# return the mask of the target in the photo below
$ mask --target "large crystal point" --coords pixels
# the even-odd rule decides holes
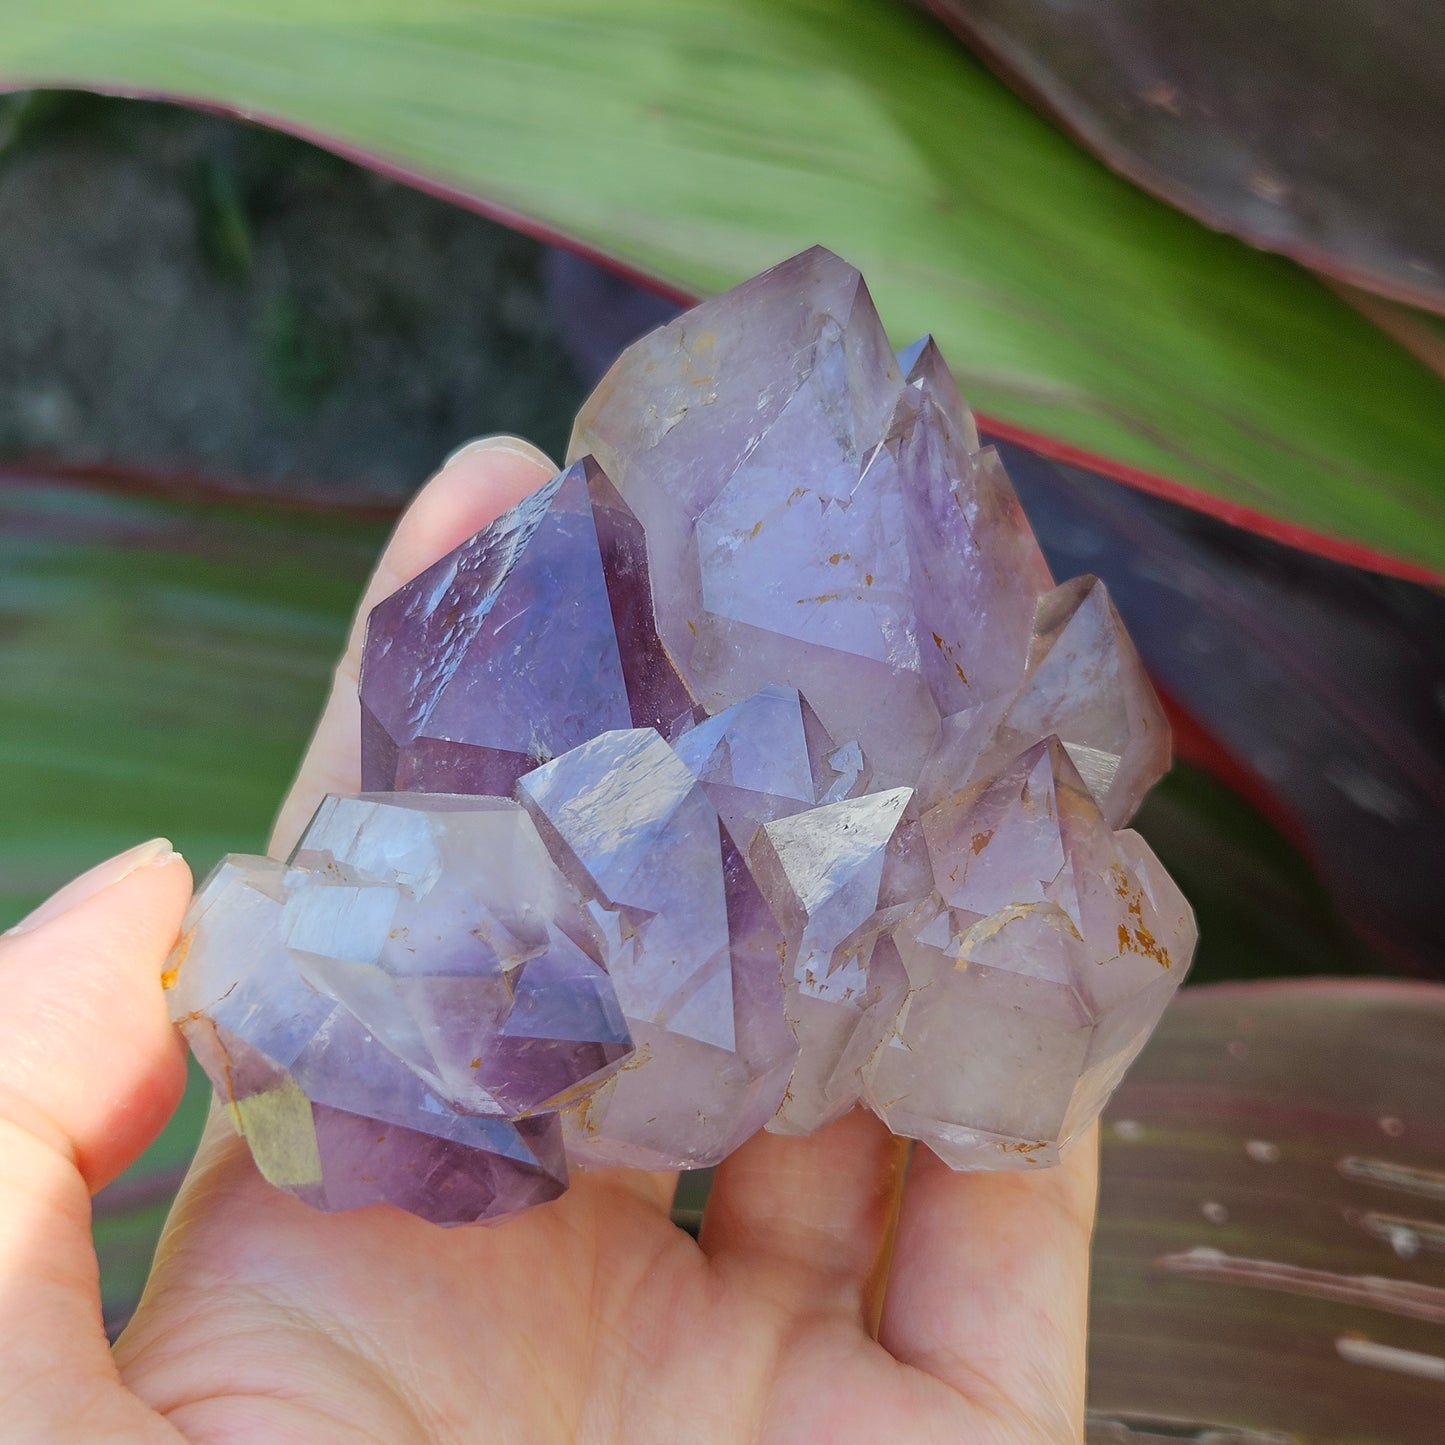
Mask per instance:
[[[559,1194],[567,1181],[556,1108],[599,1086],[633,1049],[602,961],[603,944],[580,897],[555,867],[525,811],[502,799],[376,795],[326,800],[289,866],[263,859],[227,858],[200,889],[167,976],[172,1011],[247,1137],[263,1174],[314,1204],[331,1209],[387,1200],[446,1223],[489,1217]]]
[[[377,606],[370,616],[360,684],[363,719],[363,786],[369,789],[508,795],[516,778],[533,766],[585,740],[600,728],[629,726],[631,718],[587,485],[595,464],[583,461],[568,469]]]
[[[845,1074],[834,1089],[834,1074],[865,1013],[879,1024],[879,1038],[888,1018],[876,1007],[883,999],[901,999],[902,978],[892,953],[875,949],[878,931],[866,928],[879,908],[887,852],[912,792],[905,787],[819,807],[766,824],[754,839],[750,857],[753,870],[781,916],[787,941],[784,974],[788,1021],[799,1042],[799,1058],[777,1117],[768,1126],[778,1132],[807,1134],[842,1115],[857,1101]]]
[[[912,785],[945,715],[1017,682],[1022,675],[1035,596],[1050,580],[997,462],[970,452],[971,432],[949,417],[940,377],[905,386],[859,273],[831,254],[816,248],[701,306],[628,348],[578,416],[571,454],[593,453],[644,531],[661,639],[695,701],[713,714],[773,684],[799,689],[835,739],[858,742],[873,769],[873,787]]]
[[[638,1052],[635,1060],[564,1115],[569,1158],[578,1163],[656,1168],[703,1167],[717,1162],[765,1123],[778,1107],[797,1049],[784,1021],[781,975],[782,934],[698,779],[655,731],[610,731],[525,776],[517,790],[573,882],[593,901],[592,913],[607,942],[609,973]]]
[[[892,934],[908,977],[908,993],[883,1046],[872,1051],[860,1068],[866,1100],[895,1131],[923,1140],[955,1168],[1008,1167],[1051,1162],[1094,1118],[1179,985],[1196,937],[1192,914],[1143,841],[1131,833],[1113,834],[1058,738],[1050,738],[1025,752],[992,783],[974,788],[927,811],[922,818],[938,892],[915,909]]]

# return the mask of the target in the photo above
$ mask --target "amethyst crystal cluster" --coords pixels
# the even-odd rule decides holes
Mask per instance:
[[[970,414],[930,340],[894,356],[858,272],[814,249],[695,309],[627,350],[580,412],[568,469],[375,608],[361,676],[363,794],[327,799],[290,861],[229,857],[200,891],[170,974],[173,1009],[270,1181],[326,1209],[386,1200],[442,1223],[494,1218],[562,1192],[569,1167],[693,1168],[715,1164],[760,1128],[803,1135],[861,1104],[959,1169],[1047,1165],[1094,1119],[1183,977],[1195,940],[1189,907],[1138,834],[1120,830],[1168,761],[1168,726],[1102,584],[1088,577],[1055,586],[995,453],[980,447]]]

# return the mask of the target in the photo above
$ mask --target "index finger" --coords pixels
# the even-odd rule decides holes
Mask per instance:
[[[398,523],[365,590],[354,619],[347,648],[335,668],[331,690],[306,753],[275,823],[268,850],[274,857],[288,854],[326,794],[356,792],[360,785],[360,711],[357,688],[368,615],[375,605],[548,480],[558,469],[541,451],[519,438],[500,436],[477,440],[458,450],[419,492]]]

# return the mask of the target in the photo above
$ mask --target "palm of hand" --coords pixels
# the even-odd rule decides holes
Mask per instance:
[[[870,1333],[900,1154],[872,1119],[856,1114],[813,1140],[755,1139],[721,1169],[700,1247],[667,1218],[672,1177],[612,1173],[579,1178],[564,1199],[495,1228],[442,1231],[384,1207],[338,1217],[319,1216],[261,1183],[237,1141],[215,1128],[180,1205],[143,1309],[117,1351],[127,1382],[191,1440],[562,1441],[814,1442],[1060,1442],[1077,1439],[1083,1323],[1078,1319],[1088,1215],[1087,1159],[1043,1194],[1018,1176],[978,1209],[939,1210],[956,1181],[922,1155],[901,1219],[899,1248],[876,1342]],[[962,1272],[957,1245],[936,1260],[919,1251],[976,1225],[992,1236],[969,1241]]]
[[[977,1442],[981,1445],[1062,1445],[1082,1434],[1085,1304],[1096,1151],[1090,1139],[1062,1167],[1033,1174],[954,1175],[921,1147],[911,1163],[877,1120],[858,1112],[807,1140],[758,1135],[720,1167],[697,1243],[668,1219],[675,1177],[615,1171],[577,1177],[564,1197],[493,1228],[439,1229],[383,1206],[328,1217],[266,1186],[222,1117],[214,1119],[170,1220],[142,1306],[110,1358],[101,1338],[85,1192],[124,1166],[158,1129],[180,1088],[181,1068],[155,981],[185,898],[180,864],[119,883],[39,932],[0,949],[0,984],[36,1026],[17,1066],[0,1047],[0,1133],[20,1140],[0,1171],[0,1393],[12,1402],[20,1439],[245,1442],[717,1442]],[[423,492],[399,527],[360,613],[544,478],[535,460],[507,448],[457,459]],[[358,632],[276,832],[275,851],[286,851],[324,792],[355,790],[359,776],[355,682]],[[62,987],[71,1015],[105,1020],[87,1040],[57,1011]]]

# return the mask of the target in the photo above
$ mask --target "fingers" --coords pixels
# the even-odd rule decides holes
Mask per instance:
[[[169,1022],[159,978],[189,897],[190,873],[167,840],[159,839],[112,859],[71,883],[0,940],[0,1095],[34,1114],[31,1123],[70,1158],[89,1189],[97,1189],[121,1171],[155,1135],[173,1109],[184,1084],[184,1057]]]
[[[792,1313],[835,1312],[859,1319],[871,1330],[887,1269],[887,1255],[907,1153],[907,1141],[894,1139],[878,1119],[860,1109],[813,1135],[799,1139],[761,1132],[717,1167],[699,1238],[704,1251],[724,1268],[734,1265],[751,1269],[783,1308]]]
[[[99,1382],[115,1378],[101,1325],[96,1261],[90,1238],[89,1195],[131,1162],[159,1131],[185,1087],[184,1056],[167,1016],[160,977],[190,894],[190,872],[166,840],[157,840],[92,869],[0,939],[0,1307],[0,1400],[30,1402],[65,1370]]]
[[[289,852],[325,794],[354,792],[360,787],[360,715],[357,686],[367,619],[376,604],[549,479],[557,469],[540,451],[520,439],[503,436],[482,439],[460,449],[418,494],[403,515],[369,583],[354,620],[348,645],[336,668],[331,692],[302,764],[273,829],[270,851],[278,857]]]
[[[1055,1168],[1026,1172],[954,1173],[922,1146],[917,1150],[903,1196],[879,1340],[896,1358],[938,1377],[985,1409],[995,1405],[1016,1412],[1024,1402],[1034,1402],[1036,1437],[1039,1441],[1076,1440],[1082,1434],[1089,1253],[1097,1186],[1098,1137],[1096,1128]]]

